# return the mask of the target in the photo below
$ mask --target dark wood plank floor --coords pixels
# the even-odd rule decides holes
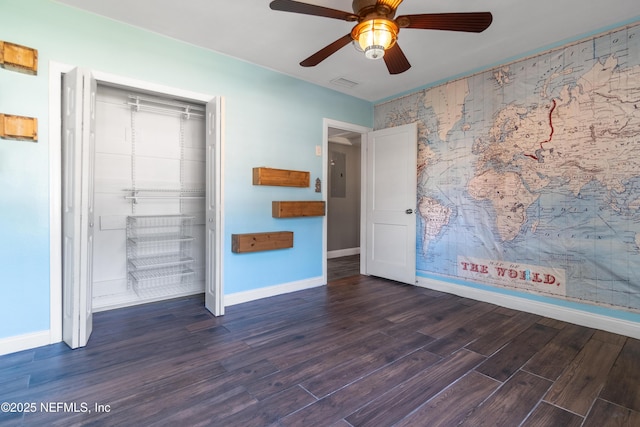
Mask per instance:
[[[338,279],[352,276],[360,274],[360,254],[352,255],[328,259],[327,264],[327,277],[328,281],[332,281]]]
[[[202,298],[192,297],[95,314],[93,335],[86,348],[71,351],[62,343],[0,357],[0,402],[9,402],[9,409],[31,411],[26,413],[0,411],[0,425],[57,426],[86,425],[275,426],[640,426],[640,344],[637,340],[429,290],[363,276],[352,276],[321,287],[229,307],[225,316],[216,319],[204,310]]]

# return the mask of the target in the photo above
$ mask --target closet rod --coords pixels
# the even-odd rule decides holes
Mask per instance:
[[[128,200],[147,199],[202,199],[206,197],[204,196],[124,196],[124,198]]]
[[[142,192],[161,192],[182,193],[204,193],[205,189],[194,188],[190,189],[183,189],[161,188],[133,188],[129,189],[125,189],[122,191],[135,193]]]
[[[135,108],[137,112],[141,109],[154,112],[176,114],[185,115],[187,119],[191,117],[204,117],[204,114],[196,113],[191,111],[183,110],[185,111],[179,110],[175,110],[167,108],[157,107],[132,103],[130,102],[127,104]]]
[[[205,110],[197,106],[179,103],[166,100],[147,98],[139,96],[129,95],[129,99],[133,101],[126,102],[128,106],[134,107],[138,112],[141,108],[153,111],[160,112],[177,113],[186,115],[188,119],[191,116],[200,117],[204,117]],[[146,102],[151,104],[140,103],[142,102]],[[174,108],[165,108],[167,107],[176,107]],[[151,105],[153,104],[159,104],[157,105]]]
[[[203,112],[206,110],[203,107],[189,104],[181,103],[163,99],[146,97],[138,95],[133,95],[129,94],[129,99],[139,100],[146,101],[157,104],[172,106],[183,108],[188,107],[193,110]]]

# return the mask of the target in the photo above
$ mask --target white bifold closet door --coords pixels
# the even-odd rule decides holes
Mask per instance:
[[[72,348],[76,348],[85,346],[92,332],[92,266],[94,215],[93,192],[93,166],[95,139],[95,96],[97,88],[96,82],[87,70],[75,69],[63,76],[63,86],[62,187],[63,224],[62,228],[63,332],[63,341]]]
[[[216,316],[224,315],[223,291],[220,274],[221,268],[215,264],[220,258],[219,254],[215,254],[213,250],[222,248],[220,241],[222,233],[218,230],[220,226],[221,196],[215,189],[219,187],[212,184],[221,181],[221,173],[220,146],[222,138],[222,100],[219,96],[206,104],[206,191],[205,200],[206,208],[205,231],[206,235],[205,264],[205,307]]]

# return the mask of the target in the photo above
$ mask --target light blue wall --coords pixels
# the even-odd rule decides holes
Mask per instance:
[[[313,188],[299,189],[252,186],[251,178],[252,167],[263,166],[310,171],[312,182],[323,174],[321,158],[315,155],[315,145],[322,145],[322,119],[327,118],[372,127],[373,107],[371,103],[316,86],[234,59],[45,0],[1,0],[0,5],[0,39],[36,48],[39,52],[39,71],[36,77],[0,69],[0,112],[39,118],[39,142],[0,141],[0,339],[46,330],[49,326],[49,209],[48,77],[50,61],[80,66],[108,73],[192,91],[226,97],[225,193],[224,268],[225,294],[313,278],[322,274],[322,218],[279,220],[271,218],[271,200],[319,200],[320,196]],[[230,252],[231,233],[258,232],[272,230],[289,230],[295,233],[294,249],[251,254],[237,255]]]

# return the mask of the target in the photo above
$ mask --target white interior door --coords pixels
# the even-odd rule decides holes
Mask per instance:
[[[63,76],[63,127],[62,144],[63,174],[62,205],[63,209],[62,268],[63,306],[63,339],[72,349],[85,346],[92,332],[92,296],[91,291],[94,213],[93,198],[93,171],[95,132],[95,98],[97,83],[87,71],[76,68]]]
[[[366,225],[367,240],[366,261],[366,274],[377,276],[415,285],[416,253],[416,202],[417,184],[416,180],[417,166],[417,124],[407,125],[370,132],[367,136]]]
[[[222,162],[220,162],[222,134],[222,97],[217,97],[206,104],[206,185],[205,253],[205,307],[216,316],[224,315],[224,307],[221,274],[221,257],[220,250],[221,246],[221,197],[220,193],[221,185],[221,168]]]

